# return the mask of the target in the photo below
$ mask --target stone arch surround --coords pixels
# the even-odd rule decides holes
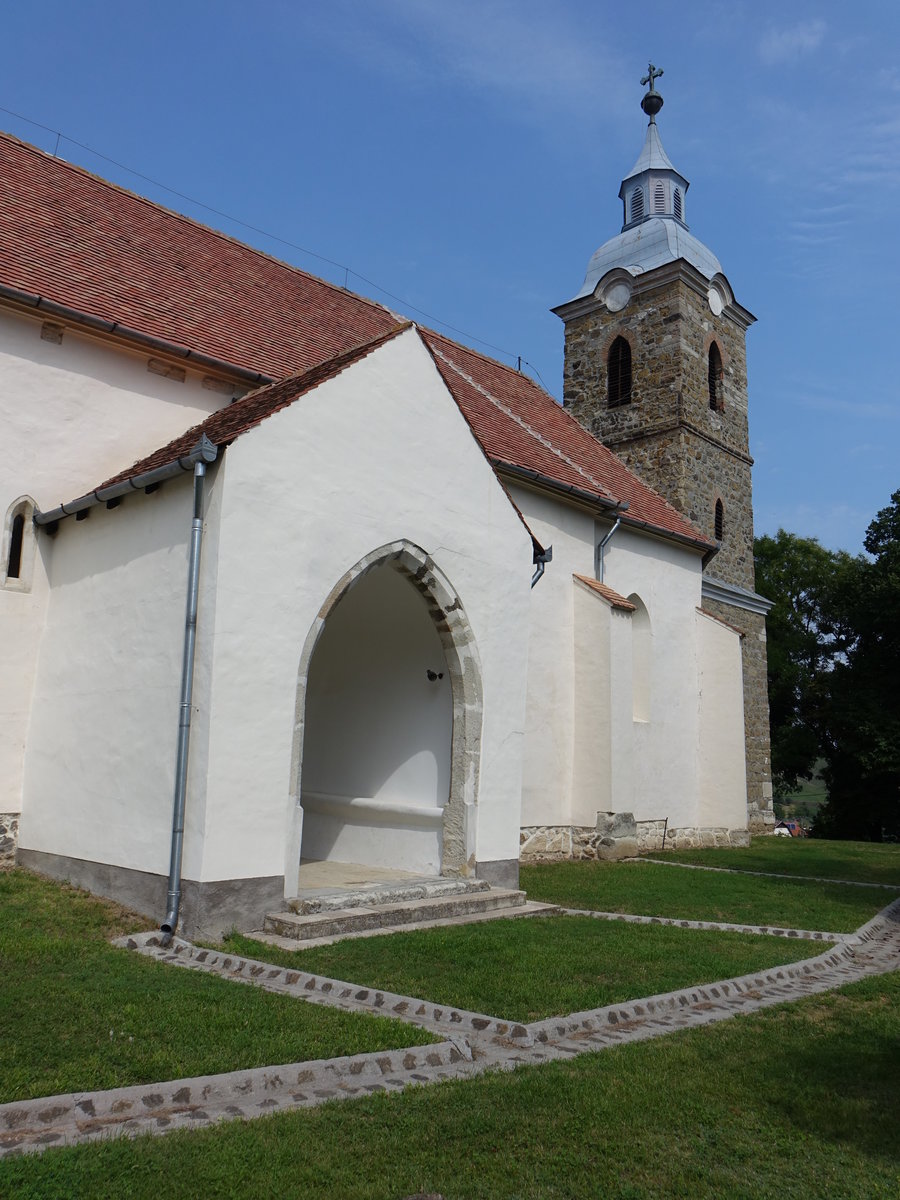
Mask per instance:
[[[386,565],[402,574],[423,597],[442,646],[450,678],[453,722],[449,796],[443,818],[441,872],[443,876],[475,876],[475,825],[473,809],[478,800],[483,700],[481,664],[474,635],[462,604],[448,578],[421,547],[403,538],[379,547],[362,558],[338,580],[321,607],[305,639],[299,662],[292,751],[291,780],[285,871],[285,893],[290,896],[296,884],[302,834],[301,784],[309,668],[327,620],[344,596],[370,572]]]

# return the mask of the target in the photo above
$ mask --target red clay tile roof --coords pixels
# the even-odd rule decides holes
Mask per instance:
[[[299,373],[396,326],[399,320],[384,307],[325,282],[6,135],[0,133],[0,283],[261,374],[275,380]]]
[[[589,577],[574,573],[573,578],[580,582],[599,595],[613,607],[631,612],[636,611],[636,606],[611,588],[601,582]]]
[[[562,485],[595,495],[602,500],[629,503],[626,523],[645,524],[714,548],[704,537],[661,496],[643,483],[608,449],[584,429],[565,409],[529,378],[512,369],[430,331],[422,331],[439,370],[490,458],[502,469],[504,465],[533,472]]]
[[[213,442],[226,442],[371,349],[407,325],[381,306],[305,273],[0,132],[0,285],[28,294],[273,379],[286,381],[274,393],[267,389],[232,405],[118,476],[118,480],[162,464],[165,454],[176,457],[205,430]],[[428,330],[421,334],[444,380],[489,459],[496,465],[533,474],[561,488],[575,489],[608,504],[628,500],[627,523],[648,527],[714,549],[673,507],[645,485],[530,378]],[[267,410],[245,424],[253,405]]]

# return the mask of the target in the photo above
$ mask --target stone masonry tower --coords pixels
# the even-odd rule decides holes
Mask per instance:
[[[720,547],[704,566],[703,606],[742,631],[749,829],[760,832],[773,824],[766,669],[765,615],[771,605],[754,591],[753,524],[745,334],[755,317],[738,303],[716,257],[690,233],[686,221],[686,195],[689,185],[665,154],[655,121],[664,101],[653,85],[662,72],[650,65],[642,107],[650,119],[643,151],[618,191],[625,211],[621,232],[598,249],[589,262],[584,283],[577,296],[554,310],[565,323],[564,404],[576,418]]]

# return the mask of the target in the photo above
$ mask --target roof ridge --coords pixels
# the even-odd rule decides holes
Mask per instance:
[[[437,347],[433,347],[434,352],[453,370],[508,417],[521,427],[540,444],[549,450],[586,480],[601,494],[612,500],[612,493],[605,487],[590,473],[573,460],[558,447],[495,396],[483,385],[479,383]],[[554,403],[553,398],[547,397]]]
[[[0,138],[50,162],[83,176],[95,183],[163,213],[184,223],[229,243],[241,250],[248,251],[277,265],[327,287],[336,292],[373,307],[397,320],[404,320],[391,309],[371,298],[350,290],[292,264],[214,227],[111,181],[78,164],[52,154],[0,128]],[[199,204],[203,203],[183,197],[188,203]],[[225,220],[238,220],[223,214]]]
[[[486,354],[463,342],[459,342],[448,336],[428,327],[419,325],[418,327],[425,337],[434,337],[462,349],[467,353],[475,356],[485,362],[498,367],[504,371],[525,382],[552,400],[556,403],[555,399],[547,389],[529,376],[524,374],[516,368]]]

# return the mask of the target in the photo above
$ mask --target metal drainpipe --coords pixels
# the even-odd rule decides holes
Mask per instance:
[[[169,878],[166,915],[161,927],[163,946],[168,945],[177,926],[180,907],[185,805],[191,720],[191,708],[196,634],[203,518],[203,499],[206,464],[199,460],[194,467],[193,514],[189,563],[182,673],[180,715],[179,721]]]
[[[604,549],[618,529],[621,523],[621,516],[618,516],[612,527],[600,542],[597,547],[598,565],[600,583],[604,581],[604,569],[605,565],[604,558]]]
[[[629,505],[627,501],[623,501],[617,506],[620,510],[612,527],[603,538],[597,546],[597,552],[599,581],[603,583],[605,566],[604,557],[604,550],[620,526],[622,519],[622,514],[628,509]]]
[[[534,560],[536,567],[534,574],[531,581],[531,588],[533,589],[537,583],[543,576],[546,566],[552,560],[553,552],[552,545],[541,551],[535,551]]]

